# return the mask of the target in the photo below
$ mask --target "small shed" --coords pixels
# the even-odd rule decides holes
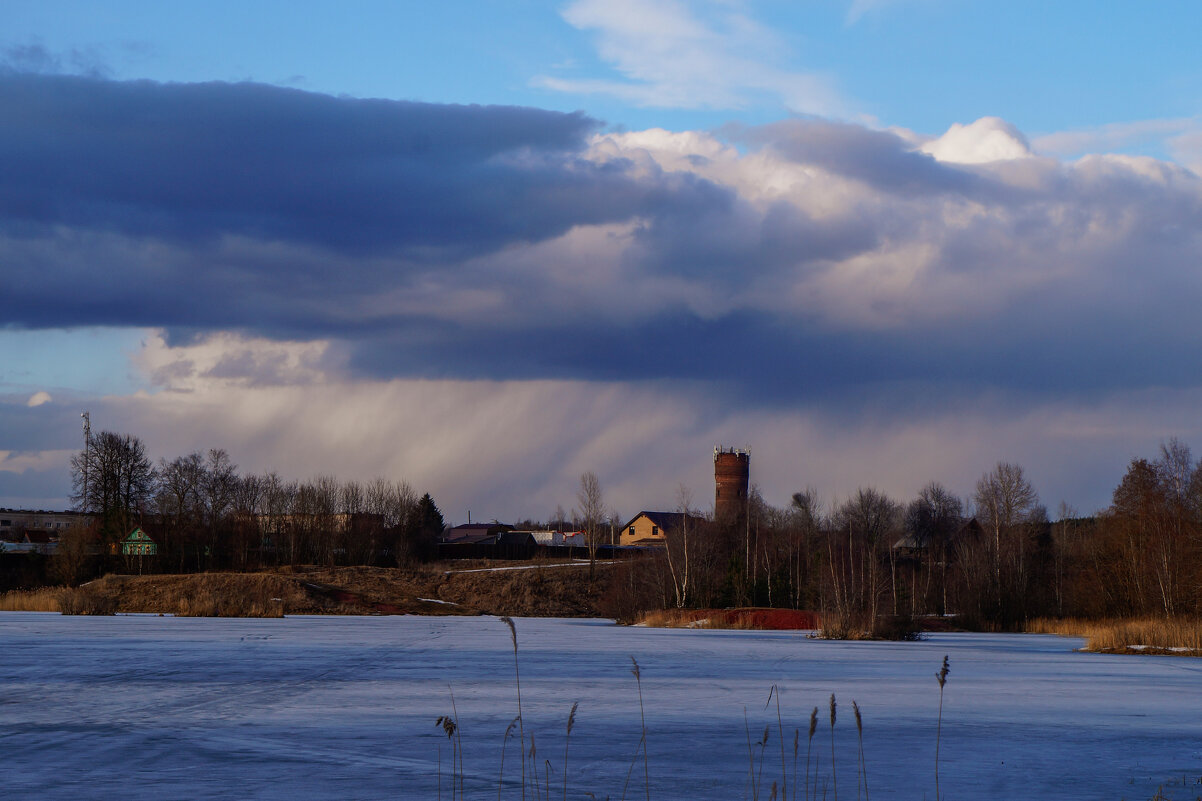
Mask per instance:
[[[135,529],[121,542],[121,551],[122,555],[152,556],[157,555],[157,545],[140,527]]]

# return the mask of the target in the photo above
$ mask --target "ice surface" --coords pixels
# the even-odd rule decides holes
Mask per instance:
[[[788,781],[792,781],[793,730],[800,729],[799,772],[804,773],[809,711],[819,706],[819,728],[813,744],[827,798],[831,800],[829,694],[839,702],[834,738],[839,797],[857,797],[856,730],[850,702],[856,699],[864,715],[864,744],[870,797],[933,800],[935,728],[939,694],[935,675],[946,653],[952,666],[944,701],[940,785],[948,799],[1148,799],[1162,783],[1169,798],[1194,798],[1202,789],[1202,661],[1184,657],[1117,656],[1076,653],[1081,641],[1050,636],[942,634],[917,643],[845,643],[808,640],[796,633],[628,628],[593,620],[517,619],[526,743],[534,735],[540,774],[550,769],[551,797],[563,797],[564,728],[572,702],[580,701],[568,755],[568,798],[620,798],[640,737],[639,699],[630,657],[641,666],[652,799],[748,799],[748,739],[761,774],[759,799],[782,774],[775,706],[764,708],[773,683],[781,690]],[[441,759],[443,797],[449,798],[450,743],[434,720],[458,708],[468,798],[496,798],[503,732],[517,712],[510,630],[493,617],[300,617],[241,620],[129,616],[85,618],[36,613],[0,613],[0,749],[5,799],[437,799]],[[506,748],[504,798],[520,798],[517,738]],[[632,773],[626,798],[645,798],[641,760]],[[767,747],[756,748],[766,726],[771,728]]]

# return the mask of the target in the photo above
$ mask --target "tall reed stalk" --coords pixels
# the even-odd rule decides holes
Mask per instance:
[[[812,746],[817,727],[818,707],[815,706],[812,711],[810,719],[808,736],[806,772],[806,801],[810,801],[811,796],[810,791],[810,770]],[[817,772],[815,769],[814,788],[813,796],[816,800],[817,794]]]
[[[573,703],[567,723],[566,729],[563,768],[563,799],[566,801],[567,796],[568,754],[568,748],[570,739],[570,735],[573,727],[578,705],[578,701]]]
[[[780,742],[781,764],[781,798],[787,798],[787,779],[786,766],[785,743],[783,733],[783,725],[780,708],[779,689],[775,683],[771,687],[768,702],[770,704],[775,696],[776,703],[776,709],[778,721],[778,735]]]
[[[799,751],[799,745],[800,729],[795,727],[795,733],[793,747],[793,792],[792,801],[796,800],[797,774],[797,763]],[[788,801],[787,793],[782,792],[782,801]]]
[[[498,785],[498,801],[500,801],[503,785],[503,775],[505,755],[507,743],[510,738],[514,729],[519,723],[519,718],[515,717],[510,723],[506,729],[503,738]]]
[[[865,801],[869,798],[866,770],[865,754],[863,744],[863,735],[862,716],[857,703],[853,698],[853,710],[857,728],[859,745],[859,770],[862,781]],[[859,797],[859,783],[858,785],[857,798]]]
[[[941,669],[936,675],[939,684],[940,692],[939,712],[938,715],[935,760],[936,801],[941,798],[939,786],[939,774],[938,770],[939,762],[939,755],[941,732],[941,723],[943,700],[944,688],[949,670],[949,663],[948,656],[945,654]]]
[[[650,801],[649,786],[649,771],[647,747],[647,737],[644,704],[641,689],[641,671],[636,659],[631,655],[632,666],[632,672],[635,678],[638,691],[640,710],[640,717],[642,732],[641,740],[644,759],[645,787],[646,801]]]
[[[440,716],[436,721],[436,726],[441,727],[452,745],[452,753],[451,762],[452,770],[450,782],[452,801],[454,801],[456,793],[457,754],[458,748],[456,737],[458,727],[455,716]],[[438,798],[441,799],[442,780],[441,759],[441,744],[437,750],[438,758]]]
[[[837,705],[835,695],[831,693],[829,705],[830,713],[831,749],[831,770],[832,776],[833,794],[835,801],[837,801],[837,777],[835,761],[835,735],[836,713]]]
[[[509,616],[500,617],[501,622],[507,625],[511,633],[514,656],[516,690],[517,694],[519,734],[521,749],[521,784],[523,801],[526,797],[525,752],[524,725],[522,710],[520,684],[520,677],[518,661],[518,647],[515,624]]]

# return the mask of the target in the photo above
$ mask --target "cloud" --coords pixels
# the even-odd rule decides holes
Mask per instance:
[[[1136,146],[1145,146],[1151,143],[1167,143],[1202,132],[1202,119],[1196,117],[1142,120],[1112,123],[1088,128],[1048,133],[1035,137],[1032,144],[1036,152],[1059,157],[1076,157],[1091,153],[1110,152]]]
[[[1043,399],[1036,395],[959,389],[947,384],[938,399],[904,386],[881,386],[838,408],[820,402],[777,407],[727,402],[696,382],[489,381],[331,379],[318,383],[253,384],[196,373],[160,392],[108,397],[92,404],[94,427],[139,434],[156,460],[214,447],[226,448],[243,473],[277,471],[286,479],[305,479],[322,474],[363,481],[381,475],[432,493],[450,521],[464,522],[469,508],[477,519],[547,517],[557,505],[572,507],[579,474],[590,469],[600,475],[608,504],[624,516],[669,503],[680,482],[692,489],[699,504],[707,507],[712,489],[711,447],[721,442],[752,445],[752,477],[771,504],[786,505],[791,493],[812,485],[828,505],[847,497],[859,486],[874,486],[902,500],[913,496],[925,482],[939,480],[966,497],[977,478],[1001,458],[1025,465],[1044,502],[1053,508],[1062,499],[1087,512],[1104,506],[1130,458],[1154,452],[1157,441],[1173,434],[1197,442],[1202,430],[1194,413],[1201,398],[1199,389],[1122,391],[1084,401]],[[0,497],[46,497],[67,487],[70,446],[54,450],[0,453]],[[175,355],[196,364],[221,363],[227,355],[251,354],[256,363],[278,348],[273,343],[230,338],[175,348]],[[166,344],[153,336],[135,362],[149,369],[161,360]]]
[[[44,404],[49,403],[53,400],[52,396],[48,393],[44,391],[39,391],[31,395],[26,404],[29,407],[33,408]]]
[[[785,47],[773,32],[726,3],[686,5],[672,0],[578,0],[563,10],[564,19],[575,28],[596,32],[599,55],[622,76],[621,80],[576,79],[541,75],[534,85],[572,94],[607,94],[637,105],[670,108],[736,109],[766,98],[798,114],[847,115],[847,104],[827,77],[774,66],[785,59]]]
[[[939,161],[963,164],[979,164],[1024,158],[1032,155],[1030,147],[1024,135],[1012,125],[996,117],[984,117],[968,125],[955,124],[941,137],[924,143],[920,148],[921,152],[928,153]]]
[[[59,53],[49,50],[39,41],[35,40],[24,44],[10,44],[0,46],[0,71],[10,71],[20,73],[38,73],[53,74],[65,72],[97,78],[104,78],[110,76],[111,72],[101,49],[95,46],[75,47],[64,53]]]
[[[14,327],[143,326],[163,330],[137,357],[148,393],[104,402],[115,426],[155,432],[157,454],[238,442],[249,466],[307,465],[348,475],[381,470],[439,483],[454,497],[500,497],[599,467],[633,493],[650,472],[622,473],[638,447],[664,447],[663,476],[692,462],[697,443],[783,441],[839,465],[838,441],[854,442],[841,475],[872,459],[871,439],[890,443],[890,486],[902,487],[903,451],[927,441],[930,474],[982,469],[1027,428],[1048,435],[1052,419],[1081,421],[1079,411],[1155,392],[1181,399],[1196,391],[1202,336],[1193,322],[1202,294],[1194,269],[1202,252],[1202,180],[1173,162],[1101,153],[1067,163],[1031,152],[1021,131],[993,117],[954,127],[937,139],[814,118],[705,132],[606,132],[586,116],[529,109],[365,101],[249,84],[166,84],[0,73],[0,147],[15,156],[0,165],[0,289]],[[30,453],[75,447],[79,421],[58,402],[27,407],[29,389],[0,408],[5,447]],[[1113,456],[1119,447],[1103,430],[1123,417],[1103,414],[1089,444]],[[545,465],[498,479],[496,466],[518,453]],[[963,443],[992,413],[1001,420],[980,448]],[[539,491],[532,504],[571,501],[562,488]],[[1033,434],[1026,449],[1060,465]],[[303,424],[317,432],[301,453]],[[368,423],[389,420],[386,436]]]

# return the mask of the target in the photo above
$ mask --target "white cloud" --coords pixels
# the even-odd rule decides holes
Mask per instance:
[[[756,98],[768,97],[794,112],[823,115],[846,115],[848,106],[827,77],[776,66],[785,59],[785,48],[776,35],[727,3],[688,5],[670,0],[578,0],[563,10],[565,20],[576,28],[596,32],[599,55],[623,76],[621,80],[587,79],[540,76],[534,83],[556,91],[584,94],[609,94],[638,105],[674,108],[739,109],[748,105]]]
[[[983,117],[967,125],[955,123],[940,137],[925,143],[918,149],[944,162],[967,164],[979,164],[1024,158],[1031,155],[1030,147],[1022,133],[1013,125],[997,117]]]
[[[32,408],[40,406],[44,404],[52,402],[53,398],[47,391],[39,391],[31,395],[26,404],[28,407]]]
[[[1059,157],[1075,157],[1091,153],[1101,153],[1158,143],[1171,143],[1175,140],[1202,132],[1202,118],[1196,117],[1142,120],[1112,123],[1089,128],[1054,132],[1036,136],[1032,143],[1036,152]]]
[[[194,344],[176,347],[169,347],[161,332],[152,332],[144,341],[140,350],[133,355],[134,364],[150,385],[172,392],[192,392],[203,386],[292,385],[324,382],[336,365],[331,359],[331,345],[328,341],[294,342],[243,337],[229,332],[216,332]]]

